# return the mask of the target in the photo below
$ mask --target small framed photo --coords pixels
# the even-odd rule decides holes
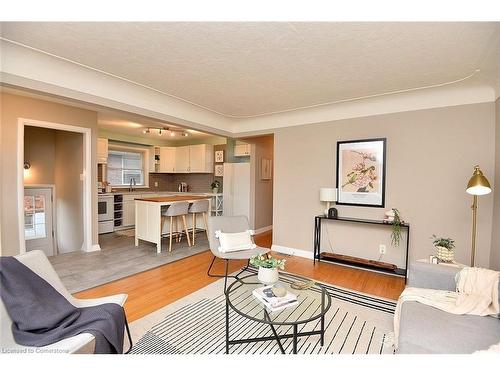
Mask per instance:
[[[224,161],[224,151],[222,150],[217,150],[219,151],[215,151],[215,162],[218,163],[223,163]]]
[[[215,165],[215,169],[214,174],[215,177],[223,177],[224,172],[224,168],[223,164],[217,164],[219,165]]]
[[[376,139],[369,139],[337,142],[337,168],[336,175],[338,194],[337,205],[367,206],[366,207],[385,207],[385,182],[386,160],[386,138],[378,138]]]
[[[272,176],[272,163],[270,159],[262,158],[261,161],[261,180],[271,180]]]

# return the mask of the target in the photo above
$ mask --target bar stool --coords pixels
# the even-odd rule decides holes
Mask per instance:
[[[208,236],[207,213],[209,209],[209,201],[207,200],[199,200],[192,203],[189,208],[189,213],[193,214],[193,218],[192,225],[193,223],[192,236],[192,243],[194,246],[195,242],[196,219],[196,215],[199,213],[203,213],[203,218],[205,225],[205,230],[208,240]]]
[[[188,202],[173,202],[168,208],[165,212],[162,212],[161,225],[161,229],[163,229],[164,223],[167,218],[170,218],[169,235],[169,252],[171,252],[172,248],[173,224],[173,219],[176,218],[176,228],[177,226],[177,218],[182,217],[183,224],[187,239],[189,248],[191,245],[188,229],[187,230],[186,215],[188,214],[189,204]]]

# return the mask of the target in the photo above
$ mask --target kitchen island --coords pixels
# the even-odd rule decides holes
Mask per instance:
[[[191,203],[198,200],[209,200],[209,213],[211,210],[210,204],[212,196],[206,195],[185,194],[187,195],[175,195],[141,198],[135,198],[135,246],[139,246],[139,240],[144,240],[150,242],[155,243],[157,248],[157,253],[161,253],[161,239],[163,228],[161,228],[161,214],[162,208],[170,205],[175,202],[187,202]]]

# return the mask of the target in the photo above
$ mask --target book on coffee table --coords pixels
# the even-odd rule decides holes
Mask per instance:
[[[270,311],[274,312],[282,310],[288,307],[294,306],[298,304],[297,297],[296,295],[288,291],[287,291],[285,296],[281,297],[276,296],[273,292],[273,286],[265,286],[253,290],[254,297],[264,304]]]

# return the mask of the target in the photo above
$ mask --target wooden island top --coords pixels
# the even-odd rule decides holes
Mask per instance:
[[[163,196],[144,198],[136,198],[135,200],[139,201],[143,201],[159,203],[186,201],[205,200],[210,198],[209,196],[191,195],[172,195],[170,196]]]

